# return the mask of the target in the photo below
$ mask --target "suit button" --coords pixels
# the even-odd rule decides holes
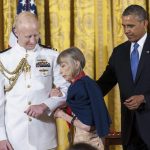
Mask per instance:
[[[32,120],[30,117],[29,119],[30,123]]]
[[[28,105],[31,105],[31,101],[28,101]]]
[[[32,85],[27,85],[27,88],[30,88],[31,86]]]

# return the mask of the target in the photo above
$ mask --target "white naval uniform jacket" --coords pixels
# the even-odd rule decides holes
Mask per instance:
[[[53,148],[57,146],[57,139],[55,121],[54,123],[53,115],[46,115],[39,119],[33,118],[28,116],[24,111],[31,105],[45,103],[49,108],[52,112],[56,108],[65,102],[67,89],[69,84],[62,77],[59,73],[59,67],[56,62],[57,57],[59,52],[50,49],[41,47],[37,44],[34,50],[27,51],[28,56],[27,59],[31,67],[31,72],[26,74],[23,71],[20,75],[16,83],[11,91],[4,93],[4,86],[8,85],[8,80],[0,73],[0,140],[8,139],[14,149],[15,150],[47,150]],[[26,50],[22,47],[17,44],[14,47],[7,51],[0,54],[0,60],[4,66],[7,70],[12,71],[16,68],[20,61],[26,54]],[[53,82],[56,87],[60,87],[60,88],[63,93],[63,97],[53,97],[49,98],[49,94],[51,90]],[[44,59],[45,64],[44,65],[41,63]]]

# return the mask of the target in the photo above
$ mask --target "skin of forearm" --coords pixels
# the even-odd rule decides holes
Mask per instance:
[[[80,120],[76,119],[74,121],[74,125],[73,123],[74,126],[79,128],[85,131],[89,132],[91,130],[91,126],[86,125],[81,122]],[[65,113],[62,115],[62,117],[63,119],[70,123],[72,122],[70,121],[74,118],[73,117]]]
[[[71,123],[71,121],[73,117],[72,117],[64,112],[62,115],[62,118],[69,123]]]

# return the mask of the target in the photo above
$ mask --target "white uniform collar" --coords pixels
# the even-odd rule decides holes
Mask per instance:
[[[17,42],[13,48],[18,51],[18,52],[23,54],[37,51],[39,47],[39,44],[36,44],[35,48],[31,50],[26,50],[24,47],[20,46]]]

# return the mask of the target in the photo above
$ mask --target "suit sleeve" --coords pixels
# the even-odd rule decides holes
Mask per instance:
[[[146,101],[140,105],[138,109],[139,111],[143,110],[147,110],[145,109],[149,110],[150,108],[150,100],[149,102],[150,98],[150,94],[144,94],[144,99],[145,97],[144,101]]]
[[[117,82],[117,80],[115,72],[115,62],[116,52],[115,48],[110,58],[107,66],[104,72],[101,77],[97,80],[97,83],[100,87],[102,91],[104,97],[116,84]]]

